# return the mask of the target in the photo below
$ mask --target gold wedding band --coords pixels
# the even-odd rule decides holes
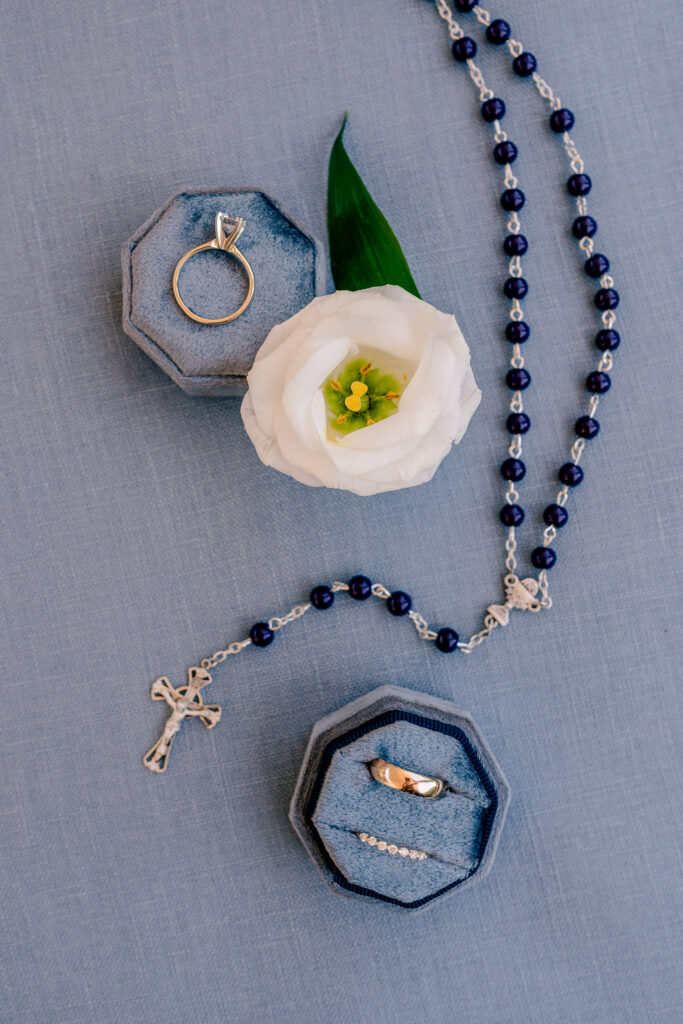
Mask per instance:
[[[380,758],[377,758],[368,763],[369,772],[376,781],[390,788],[415,795],[428,798],[434,798],[440,795],[444,787],[443,783],[440,779],[424,775],[392,764]]]
[[[254,277],[252,269],[244,254],[238,249],[236,243],[245,229],[245,220],[240,217],[232,217],[220,211],[215,216],[215,238],[190,250],[180,259],[175,268],[172,281],[173,294],[181,310],[191,319],[201,324],[210,325],[228,323],[238,318],[247,308],[252,300],[254,292]],[[210,249],[216,249],[223,252],[239,261],[246,272],[248,284],[247,295],[238,309],[226,316],[217,318],[206,318],[191,310],[181,298],[179,290],[179,277],[183,267],[195,254]]]

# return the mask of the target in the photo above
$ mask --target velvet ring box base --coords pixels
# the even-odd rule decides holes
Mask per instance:
[[[475,723],[467,713],[448,701],[395,686],[383,686],[319,721],[312,732],[290,808],[290,821],[327,882],[335,891],[406,910],[418,910],[483,878],[490,870],[510,797],[509,786]],[[377,757],[406,768],[444,780],[445,792],[433,800],[391,789],[372,778],[367,764]],[[360,840],[361,833],[390,844],[427,853],[423,860],[389,852]]]
[[[325,258],[321,244],[271,197],[258,189],[185,189],[172,196],[122,247],[124,331],[188,394],[212,396],[243,395],[246,390],[246,375],[260,346],[272,327],[290,317],[327,289]],[[218,210],[246,219],[246,227],[238,245],[254,270],[255,288],[252,303],[238,319],[226,324],[208,325],[197,323],[183,313],[174,299],[171,284],[175,265],[187,251],[214,238],[214,218]],[[180,274],[181,295],[189,308],[209,318],[224,316],[239,306],[246,292],[246,277],[238,261],[218,251],[205,251],[190,259]]]

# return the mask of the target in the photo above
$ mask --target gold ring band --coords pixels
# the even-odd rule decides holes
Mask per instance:
[[[227,323],[235,320],[247,309],[252,300],[254,292],[254,277],[252,269],[244,254],[238,249],[236,243],[246,227],[244,219],[237,217],[231,217],[219,211],[215,219],[215,238],[190,250],[180,259],[175,268],[172,281],[172,288],[175,299],[181,310],[191,319],[201,324],[212,325]],[[248,285],[246,297],[238,309],[226,316],[217,318],[206,318],[191,310],[182,299],[179,290],[179,277],[183,267],[195,254],[210,249],[216,249],[223,252],[239,261],[246,272]]]
[[[440,795],[445,785],[440,779],[415,772],[390,763],[380,758],[377,758],[368,763],[369,772],[376,781],[390,788],[415,795],[428,798],[434,798]]]

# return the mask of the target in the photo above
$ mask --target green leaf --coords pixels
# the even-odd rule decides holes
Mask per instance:
[[[347,120],[347,114],[331,150],[328,179],[327,214],[332,271],[336,288],[340,290],[356,290],[388,284],[398,285],[419,298],[419,292],[399,243],[388,222],[373,200],[345,150],[342,139]]]

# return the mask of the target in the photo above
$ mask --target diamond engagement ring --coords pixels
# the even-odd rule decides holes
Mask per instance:
[[[252,269],[248,261],[236,244],[245,228],[246,222],[242,217],[233,217],[219,211],[215,218],[215,237],[210,241],[202,244],[190,250],[180,259],[175,268],[172,281],[173,294],[180,308],[188,317],[197,322],[208,325],[228,323],[238,318],[247,308],[252,300],[254,292],[254,277]],[[195,254],[210,249],[216,249],[223,252],[239,261],[246,272],[248,283],[247,295],[238,309],[226,316],[211,319],[201,316],[189,308],[179,294],[179,277],[183,267]]]

